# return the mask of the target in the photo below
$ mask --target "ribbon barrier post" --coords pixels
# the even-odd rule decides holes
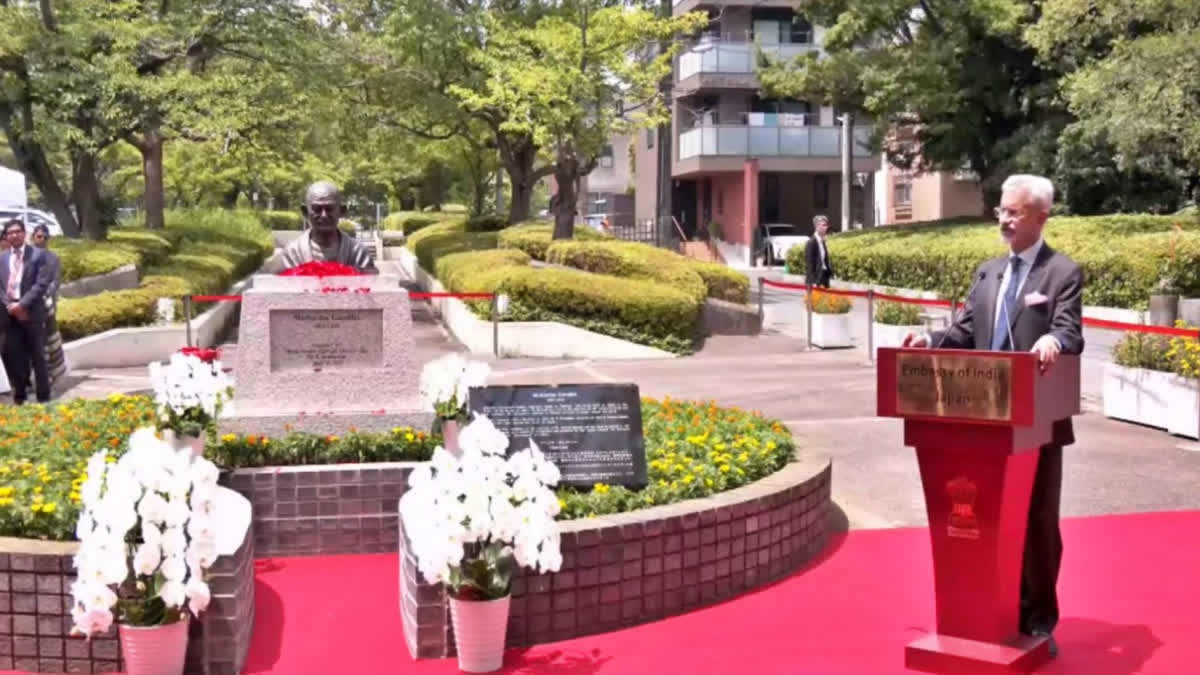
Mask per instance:
[[[810,352],[813,348],[812,329],[813,324],[812,313],[813,315],[812,292],[812,283],[806,284],[805,296],[806,318],[806,326],[807,348]]]
[[[183,301],[185,320],[186,346],[190,348],[193,346],[192,333],[192,296],[184,296]]]
[[[758,314],[760,325],[764,322],[764,303],[765,281],[765,277],[758,277]]]
[[[867,340],[868,362],[874,364],[874,338],[873,334],[874,318],[874,293],[873,289],[867,289]]]
[[[499,319],[499,313],[498,309],[497,296],[493,295],[490,305],[490,313],[492,326],[493,348],[493,352],[496,357],[499,357],[498,331]]]

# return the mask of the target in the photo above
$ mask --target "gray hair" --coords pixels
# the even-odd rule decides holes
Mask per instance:
[[[341,203],[341,197],[340,189],[331,181],[323,180],[312,183],[306,191],[305,198],[305,204],[311,203],[314,199],[330,199]]]
[[[822,223],[829,224],[829,220],[827,216],[823,215],[818,215],[813,218],[813,223],[814,227]]]
[[[1054,187],[1052,181],[1046,177],[1027,174],[1016,174],[1008,177],[1002,185],[1002,192],[1007,192],[1011,190],[1021,190],[1040,206],[1048,213],[1053,206],[1054,194]]]

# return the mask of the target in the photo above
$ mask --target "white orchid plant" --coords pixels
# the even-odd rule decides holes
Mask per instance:
[[[173,354],[167,363],[153,362],[149,364],[149,374],[155,394],[159,430],[173,430],[177,437],[202,437],[219,415],[223,406],[232,396],[232,382],[224,370],[217,349],[186,348]]]
[[[119,460],[103,450],[90,457],[81,491],[81,509],[75,532],[81,546],[73,559],[78,579],[72,584],[74,632],[89,636],[106,632],[114,621],[131,626],[153,626],[170,624],[206,610],[211,595],[204,576],[217,557],[215,508],[218,468],[210,462],[160,439],[153,428],[145,427],[130,437],[128,450]]]
[[[536,444],[505,457],[510,440],[485,417],[479,415],[460,431],[461,456],[455,456],[440,447],[436,449],[430,462],[415,469],[409,477],[409,490],[399,502],[402,522],[422,576],[430,583],[444,583],[452,597],[464,600],[492,600],[509,595],[514,564],[540,572],[557,571],[562,563],[558,525],[555,518],[561,508],[552,487],[560,481],[560,471],[542,455]]]
[[[424,405],[436,413],[434,432],[438,432],[446,421],[466,422],[468,415],[469,392],[471,388],[485,386],[490,372],[490,367],[485,362],[469,361],[457,354],[448,354],[429,363],[423,368],[419,383],[419,392]]]

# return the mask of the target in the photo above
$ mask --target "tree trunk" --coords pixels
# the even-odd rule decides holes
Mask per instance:
[[[155,130],[148,133],[135,143],[142,155],[144,184],[144,202],[146,227],[150,229],[161,229],[165,228],[164,219],[165,196],[163,181],[163,150],[164,140],[159,131]]]
[[[510,180],[510,198],[508,218],[508,224],[516,224],[528,220],[530,215],[534,182],[526,178],[530,174],[520,170],[506,167]]]
[[[100,211],[100,197],[96,157],[92,152],[76,151],[74,161],[73,198],[81,231],[83,237],[93,241],[104,241],[107,237],[107,223],[103,222]]]
[[[554,199],[553,208],[555,223],[552,240],[569,239],[573,237],[578,198],[577,189],[577,182],[580,176],[578,160],[573,157],[560,157],[556,163],[554,176],[557,186],[557,191]]]
[[[242,189],[240,185],[234,185],[230,190],[226,191],[222,198],[222,202],[223,208],[232,209],[236,207],[238,199],[241,193]]]
[[[537,157],[537,149],[529,135],[514,135],[503,133],[497,133],[497,142],[501,149],[501,160],[510,179],[510,200],[508,220],[509,224],[515,224],[529,219],[533,192],[538,179],[545,173],[539,173],[534,167]]]
[[[80,237],[80,227],[69,206],[69,202],[46,157],[43,147],[29,134],[20,133],[14,119],[14,108],[6,102],[0,102],[0,124],[4,129],[6,138],[20,169],[39,189],[48,208],[55,216],[63,230],[65,236],[75,238]],[[22,119],[21,127],[32,130],[32,119]],[[32,106],[25,105],[23,115],[32,115]]]

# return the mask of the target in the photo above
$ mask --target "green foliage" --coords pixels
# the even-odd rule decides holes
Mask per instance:
[[[271,230],[290,231],[301,230],[303,227],[303,217],[299,212],[289,211],[262,211],[257,214],[264,226]]]
[[[492,214],[473,216],[466,221],[466,231],[471,232],[495,232],[504,229],[508,225],[506,217]]]
[[[874,321],[878,324],[904,326],[921,325],[921,311],[919,306],[912,304],[890,301],[881,301],[875,304],[874,313]]]
[[[619,241],[583,242],[565,240],[553,242],[547,251],[546,262],[564,265],[589,272],[623,278],[655,281],[679,290],[701,302],[707,295],[707,288],[700,276],[689,268],[686,257],[646,244]]]
[[[792,461],[796,451],[792,435],[780,422],[737,409],[719,408],[715,403],[643,399],[642,408],[649,484],[641,490],[598,484],[587,490],[560,489],[558,493],[562,507],[559,520],[567,520],[616,513],[703,497],[742,486],[770,475]]]
[[[426,227],[443,222],[433,218],[417,217],[409,217],[401,226],[402,231],[405,236],[409,236]]]
[[[351,432],[340,436],[292,432],[281,438],[270,438],[259,435],[244,435],[226,434],[219,437],[216,443],[206,447],[205,456],[220,466],[232,468],[411,461],[427,461],[443,439],[427,432],[409,427],[397,427],[386,433]]]
[[[1046,243],[1079,263],[1085,276],[1083,296],[1084,304],[1124,308],[1144,308],[1151,290],[1158,284],[1175,238],[1174,282],[1186,296],[1200,295],[1200,276],[1191,271],[1200,266],[1200,226],[1167,216],[1119,215],[1115,216],[1052,218],[1045,227]],[[984,261],[1005,253],[994,223],[951,221],[889,227],[838,234],[829,238],[830,255],[837,263],[839,276],[844,280],[936,292],[946,299],[962,299],[970,286],[975,271]],[[793,247],[787,260],[793,269],[804,269],[803,250]],[[1175,224],[1181,224],[1181,234],[1173,234]]]
[[[535,260],[546,261],[547,257],[547,251],[552,242],[553,226],[543,222],[531,221],[509,227],[501,231],[499,237],[499,248],[515,248],[523,251]],[[608,240],[612,238],[590,228],[582,228],[574,230],[573,241],[593,241]]]
[[[1123,335],[1112,350],[1112,357],[1113,363],[1124,367],[1145,369],[1164,372],[1172,372],[1171,358],[1167,355],[1171,344],[1167,336],[1129,332]]]
[[[423,228],[408,238],[406,247],[416,255],[422,268],[428,271],[436,270],[437,261],[444,256],[465,251],[495,249],[497,244],[497,234],[493,232],[469,233],[465,231],[465,220],[456,220],[443,222]]]

